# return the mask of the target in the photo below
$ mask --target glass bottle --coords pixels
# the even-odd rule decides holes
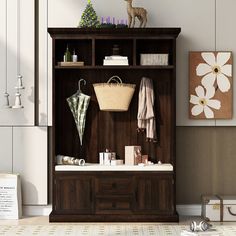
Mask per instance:
[[[71,62],[72,61],[71,58],[71,53],[70,53],[68,45],[67,46],[64,56],[64,61],[67,62]]]

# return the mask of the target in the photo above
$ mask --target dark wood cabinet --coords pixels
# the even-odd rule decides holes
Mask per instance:
[[[52,38],[53,52],[52,68],[53,74],[53,157],[51,163],[53,167],[52,177],[53,181],[53,210],[50,216],[50,221],[178,221],[175,203],[175,133],[176,91],[176,40],[181,28],[106,29],[50,28],[48,31]],[[116,152],[117,156],[124,160],[125,152],[125,146],[140,145],[144,154],[149,155],[149,160],[155,163],[159,161],[173,165],[173,171],[88,171],[56,171],[56,155],[62,155],[82,158],[89,163],[99,163],[98,154],[108,148]],[[98,102],[94,91],[93,84],[107,82],[113,75],[118,75],[126,83],[136,84],[136,88],[128,112],[105,112],[99,110]],[[157,143],[147,142],[145,134],[137,130],[138,92],[142,77],[152,78],[155,97],[154,107],[156,115]],[[78,91],[78,81],[82,78],[86,80],[86,86],[82,86],[82,91],[91,97],[86,119],[86,123],[82,147],[80,144],[78,132],[71,112],[68,106],[66,99]],[[112,49],[115,44],[119,46],[121,56],[128,56],[129,66],[103,66],[103,58],[112,54]],[[140,65],[141,54],[168,54],[168,65]],[[67,44],[71,52],[75,51],[78,55],[78,60],[84,62],[84,66],[61,66],[57,63],[62,61]]]
[[[173,179],[171,175],[159,175],[155,174],[153,175],[142,175],[138,177],[136,177],[136,203],[135,210],[138,212],[149,212],[161,214],[172,214],[174,210],[173,201],[173,196],[174,190],[173,186],[174,184]]]
[[[95,184],[96,192],[96,213],[101,214],[132,214],[134,208],[133,203],[134,205],[134,178],[132,174],[122,173],[107,173],[105,174],[98,174],[96,178],[96,186]]]
[[[175,207],[173,199],[174,184],[173,179],[173,173],[158,174],[154,172],[147,173],[130,171],[130,172],[116,172],[92,172],[84,174],[80,172],[74,173],[65,172],[56,174],[55,181],[54,208],[53,212],[50,216],[50,221],[119,221],[123,220],[136,221],[177,221],[178,217],[175,211]]]
[[[56,190],[55,193],[55,211],[59,213],[80,214],[88,214],[93,213],[94,209],[94,191],[93,193],[94,185],[94,181],[92,177],[88,176],[72,176],[69,175],[65,176],[61,176],[55,177],[54,182],[54,186]]]
[[[103,175],[96,178],[96,194],[101,195],[108,194],[131,194],[132,192],[133,182],[132,175],[124,176],[116,175],[112,174],[111,176],[107,175],[105,176]]]

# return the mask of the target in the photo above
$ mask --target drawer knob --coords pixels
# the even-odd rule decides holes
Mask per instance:
[[[116,183],[112,183],[112,188],[116,188],[117,186],[117,184]]]

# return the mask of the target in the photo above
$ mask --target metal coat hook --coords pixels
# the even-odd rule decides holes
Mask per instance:
[[[86,83],[86,80],[82,79],[81,78],[78,82],[78,92],[81,93],[81,83],[83,82],[85,87]]]

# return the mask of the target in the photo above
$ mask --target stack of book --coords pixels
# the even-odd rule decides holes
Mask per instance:
[[[103,65],[106,66],[116,65],[119,66],[127,66],[129,65],[128,58],[127,56],[122,56],[114,55],[112,56],[105,56],[105,59],[103,61]]]
[[[191,232],[193,231],[187,230],[182,230],[181,232],[181,236],[220,236],[219,232],[217,230],[213,229],[205,231],[203,231]]]

